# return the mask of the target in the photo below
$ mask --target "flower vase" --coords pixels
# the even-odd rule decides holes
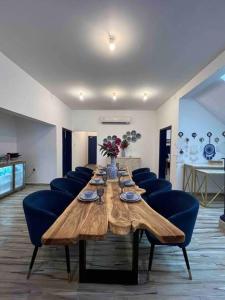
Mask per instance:
[[[107,175],[109,179],[116,179],[117,177],[117,172],[116,159],[115,157],[111,157],[111,165],[110,163],[107,167]]]
[[[126,157],[126,150],[125,149],[121,149],[121,157]]]

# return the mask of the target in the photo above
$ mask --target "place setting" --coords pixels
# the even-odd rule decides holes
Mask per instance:
[[[104,194],[104,188],[98,188],[95,190],[86,190],[80,193],[79,198],[78,196],[79,201],[88,203],[91,202],[97,202],[97,204],[103,204],[104,202],[102,198],[102,197]]]
[[[141,195],[138,194],[132,191],[124,191],[124,189],[126,186],[124,182],[124,181],[119,180],[119,184],[121,191],[120,195],[120,199],[125,202],[132,203],[137,202],[142,200]]]
[[[106,173],[104,174],[99,178],[100,177],[92,178],[89,183],[92,185],[97,185],[95,186],[102,185],[106,186],[107,179],[107,175]]]

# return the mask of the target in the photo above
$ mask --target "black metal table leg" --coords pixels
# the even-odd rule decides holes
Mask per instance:
[[[123,284],[127,284],[129,285],[134,284],[138,284],[138,268],[139,236],[139,230],[136,230],[133,235],[133,245],[132,250],[133,248],[132,259],[132,270],[113,270],[91,269],[86,269],[86,240],[79,240],[79,281],[82,283],[100,283]]]

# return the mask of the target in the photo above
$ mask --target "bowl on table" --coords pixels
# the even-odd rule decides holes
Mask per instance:
[[[79,197],[79,200],[84,201],[94,201],[98,199],[98,197],[96,191],[88,190],[86,190],[82,192],[81,193]]]
[[[104,184],[104,180],[103,182],[102,178],[93,178],[92,180],[91,178],[90,184],[95,185],[99,185]]]
[[[128,180],[124,180],[122,181],[124,185],[124,186],[131,187],[129,186],[134,186],[135,184],[135,182],[133,180],[129,179]]]
[[[140,195],[133,192],[128,192],[130,191],[126,192],[125,192],[120,195],[120,199],[123,201],[128,202],[137,202],[141,200],[141,196]]]

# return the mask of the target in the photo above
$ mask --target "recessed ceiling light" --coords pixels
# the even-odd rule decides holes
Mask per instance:
[[[79,95],[79,100],[82,101],[84,100],[84,96],[82,92],[80,92]]]
[[[113,35],[109,33],[109,48],[112,53],[114,51],[116,47],[115,42],[115,36],[113,36]]]
[[[220,77],[223,81],[225,81],[225,74]]]
[[[143,100],[144,102],[148,100],[148,94],[145,92],[143,95]]]
[[[114,91],[112,97],[114,102],[115,101],[117,100],[117,95]]]

